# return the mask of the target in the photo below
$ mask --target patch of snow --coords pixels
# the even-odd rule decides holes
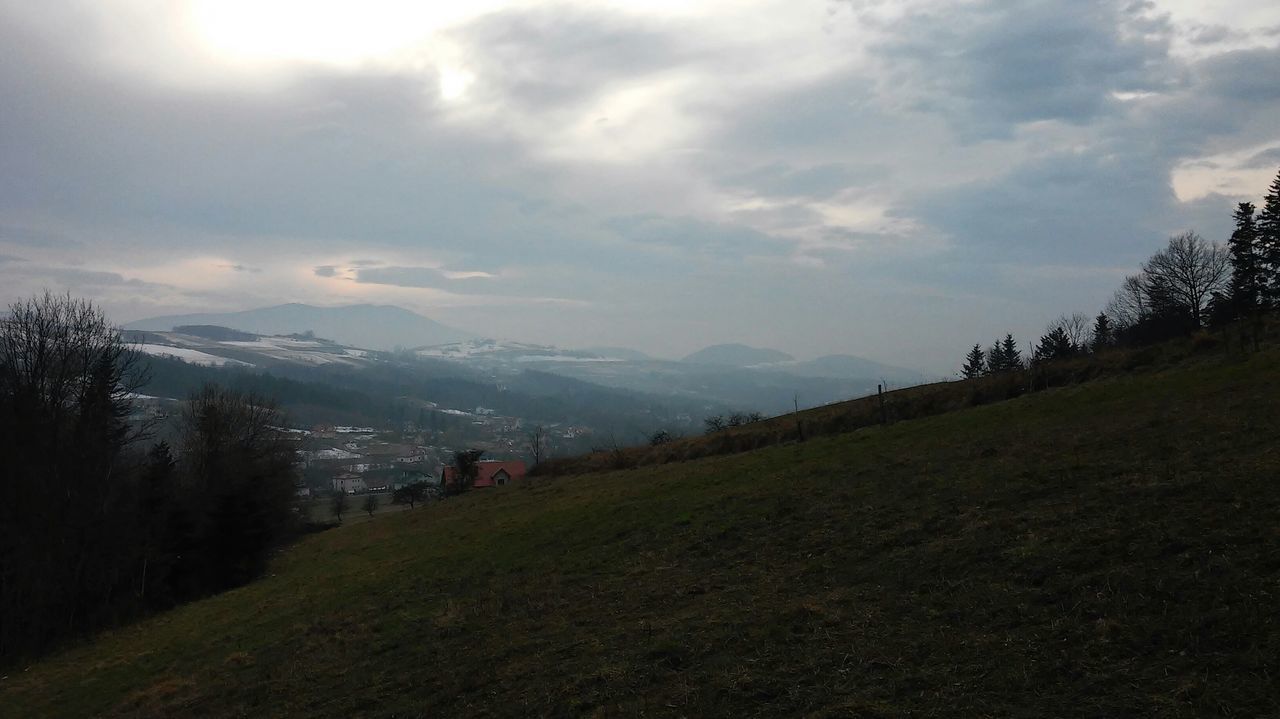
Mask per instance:
[[[316,460],[341,460],[359,458],[363,455],[340,449],[334,448],[303,452],[302,454],[309,459]]]
[[[246,366],[253,366],[249,363],[219,356],[193,349],[163,345],[145,343],[133,346],[140,352],[155,356],[166,356],[176,358],[192,364],[210,366],[223,366],[227,365]]]
[[[527,355],[514,358],[514,362],[565,362],[588,363],[620,363],[625,361],[617,358],[593,357],[579,357],[559,355]]]

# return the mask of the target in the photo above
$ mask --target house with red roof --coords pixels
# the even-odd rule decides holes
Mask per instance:
[[[477,463],[477,475],[471,488],[483,488],[501,486],[524,477],[527,472],[525,461],[516,460],[510,461],[482,460]],[[457,480],[457,471],[455,467],[447,466],[442,471],[442,485],[447,488],[453,486]]]

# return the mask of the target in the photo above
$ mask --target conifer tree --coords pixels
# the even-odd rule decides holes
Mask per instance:
[[[1017,345],[1011,333],[1008,333],[1001,344],[1001,358],[1003,369],[1008,370],[1014,370],[1023,368],[1022,358]]]
[[[1099,313],[1095,319],[1090,344],[1091,351],[1098,352],[1113,344],[1113,337],[1114,333],[1109,319],[1105,313]]]
[[[1035,352],[1036,358],[1040,360],[1053,360],[1067,358],[1073,356],[1077,353],[1077,349],[1063,327],[1059,325],[1054,327],[1044,336],[1040,340]]]
[[[1228,242],[1232,272],[1230,280],[1230,305],[1236,315],[1248,314],[1258,306],[1260,295],[1260,284],[1258,248],[1258,229],[1255,217],[1255,208],[1252,203],[1243,202],[1238,205],[1234,215],[1235,228]]]
[[[963,376],[967,379],[972,379],[981,376],[987,372],[988,365],[986,355],[979,344],[975,344],[966,357],[965,363],[962,369]]]
[[[1273,307],[1280,306],[1280,172],[1271,184],[1256,222],[1257,229],[1256,250],[1259,262],[1259,287],[1264,305]]]

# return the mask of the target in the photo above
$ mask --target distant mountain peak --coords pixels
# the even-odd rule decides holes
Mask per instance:
[[[170,331],[179,326],[217,326],[260,335],[286,335],[310,332],[346,345],[378,350],[390,350],[396,347],[414,347],[463,341],[474,337],[471,333],[448,326],[404,308],[392,305],[358,304],[324,307],[295,302],[237,312],[172,315],[145,319],[127,324],[124,329],[154,331]]]
[[[782,351],[768,348],[759,348],[737,343],[729,343],[710,346],[686,356],[682,361],[697,364],[712,364],[739,367],[746,367],[763,364],[794,361],[794,357]]]

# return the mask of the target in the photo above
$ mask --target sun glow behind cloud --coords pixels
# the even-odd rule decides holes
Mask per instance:
[[[269,0],[199,0],[190,7],[190,23],[200,39],[218,56],[236,62],[262,62],[297,61],[344,66],[391,59],[429,39],[433,33],[493,9],[502,3],[485,1],[464,3],[406,2],[399,0]]]
[[[1280,41],[1280,3],[1160,0],[1153,6],[1114,0],[1007,3],[996,0],[654,0],[487,0],[447,5],[436,0],[69,0],[53,3],[0,0],[0,32],[12,22],[0,83],[7,79],[2,180],[11,180],[0,215],[0,284],[31,276],[30,266],[72,263],[59,281],[85,281],[79,264],[122,277],[101,296],[130,298],[126,318],[219,302],[221,310],[281,302],[392,302],[427,310],[542,301],[563,292],[590,299],[626,294],[663,307],[706,307],[707,326],[729,333],[739,308],[713,317],[718,299],[750,287],[776,301],[777,315],[841,301],[854,311],[900,288],[935,283],[932,296],[977,285],[1008,304],[1000,320],[1015,328],[1021,310],[1038,331],[1042,309],[1091,308],[1112,288],[1066,281],[1030,296],[1022,285],[987,281],[986,258],[1017,251],[1052,269],[1155,246],[1166,224],[1220,238],[1234,195],[1254,200],[1273,174],[1280,141],[1272,124],[1274,48]],[[342,257],[378,257],[391,266],[439,269],[434,287],[359,281]],[[469,318],[516,328],[546,320],[506,310]],[[622,237],[617,227],[648,217],[651,237]],[[621,310],[592,326],[633,330]],[[42,232],[79,239],[75,250],[44,242]],[[557,343],[579,342],[582,327],[565,325]],[[710,280],[662,285],[687,270]],[[969,339],[931,339],[947,353]],[[1092,212],[1056,215],[1067,204]],[[850,326],[874,334],[879,324]]]

